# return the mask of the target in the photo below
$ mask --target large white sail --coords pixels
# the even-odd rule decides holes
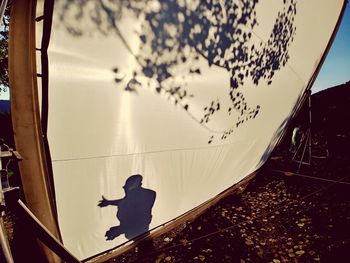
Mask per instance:
[[[117,246],[194,208],[225,190],[256,170],[265,162],[319,65],[338,21],[344,1],[338,0],[278,0],[264,1],[252,0],[223,1],[149,0],[107,1],[57,0],[55,4],[49,48],[49,80],[48,101],[48,137],[56,198],[59,226],[65,247],[82,260]]]

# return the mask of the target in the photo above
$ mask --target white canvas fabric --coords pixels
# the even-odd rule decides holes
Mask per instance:
[[[79,1],[57,0],[55,5],[49,52],[49,106],[48,137],[52,161],[59,225],[65,246],[80,259],[85,259],[119,245],[139,234],[167,222],[212,198],[259,168],[267,159],[323,56],[343,6],[342,0],[205,1],[168,0],[156,1]],[[103,195],[108,200],[121,200],[98,205]]]

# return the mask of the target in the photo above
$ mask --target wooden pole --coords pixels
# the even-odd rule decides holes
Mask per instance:
[[[11,93],[11,112],[16,148],[23,155],[23,160],[20,164],[20,172],[26,203],[33,213],[58,240],[61,239],[56,216],[52,193],[50,187],[46,157],[43,142],[39,106],[37,79],[35,25],[36,7],[36,0],[17,0],[12,3],[9,38],[9,74]],[[40,244],[48,262],[53,263],[58,263],[62,262],[60,258],[45,246]]]

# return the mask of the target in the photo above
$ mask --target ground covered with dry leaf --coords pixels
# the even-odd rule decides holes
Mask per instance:
[[[300,174],[342,182],[338,183],[307,178],[294,175],[289,172],[296,172],[298,165],[291,162],[287,152],[278,152],[241,195],[230,195],[192,222],[189,222],[176,231],[167,234],[152,241],[148,248],[141,251],[137,247],[133,252],[114,259],[109,262],[246,262],[348,262],[350,255],[350,183],[350,166],[349,159],[343,156],[318,159],[314,158],[312,167],[301,167]],[[282,169],[288,173],[276,172]]]

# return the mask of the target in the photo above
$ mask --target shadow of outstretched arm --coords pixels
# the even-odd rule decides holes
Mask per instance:
[[[106,199],[102,194],[102,199],[98,202],[98,206],[102,208],[103,207],[110,206],[108,205],[118,206],[121,200],[122,199],[110,200]]]

